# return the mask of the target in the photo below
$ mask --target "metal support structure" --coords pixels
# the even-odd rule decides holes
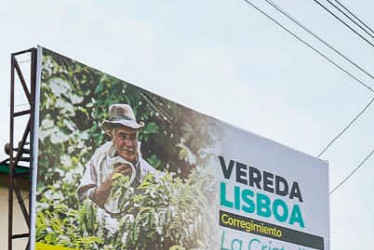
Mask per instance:
[[[15,178],[20,175],[15,171],[20,161],[25,161],[29,163],[28,180],[31,185],[32,179],[32,161],[34,156],[32,148],[34,138],[33,137],[33,131],[35,104],[36,69],[37,59],[37,48],[31,48],[31,49],[18,52],[11,54],[11,71],[10,116],[10,131],[9,143],[6,147],[6,150],[10,157],[9,160],[9,184],[8,235],[8,250],[13,250],[13,240],[15,239],[28,237],[28,243],[25,249],[29,249],[30,243],[30,226],[31,222],[30,217],[31,205],[27,208],[23,200],[17,179]],[[13,230],[14,226],[13,220],[14,210],[13,212],[14,198],[14,193],[15,195],[29,230],[28,232],[20,234],[14,234]],[[16,112],[15,109],[15,96],[17,93],[15,91],[16,80],[15,82],[16,75],[17,75],[23,91],[26,96],[29,105],[28,109]],[[23,133],[22,137],[17,147],[15,147],[15,136],[14,131],[16,120],[16,118],[21,116],[24,117],[28,117],[28,121]],[[30,64],[30,78],[28,83],[17,60],[17,56],[24,55],[29,53],[31,57]],[[31,201],[32,193],[32,189],[30,184],[29,200]],[[30,150],[25,146],[29,144],[31,145]]]

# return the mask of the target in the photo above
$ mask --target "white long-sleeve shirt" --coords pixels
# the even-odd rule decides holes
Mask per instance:
[[[104,144],[97,149],[92,157],[88,163],[80,184],[78,188],[78,195],[80,200],[87,198],[93,199],[93,194],[95,189],[103,183],[113,172],[115,163],[119,156],[116,151],[112,142],[111,141]],[[150,165],[141,157],[139,149],[141,144],[139,142],[138,153],[138,161],[135,165],[127,161],[123,158],[121,158],[121,162],[128,164],[134,169],[136,173],[133,186],[142,182],[143,178],[149,173],[156,173],[156,170]],[[104,206],[109,212],[113,213],[117,213],[119,210],[113,202],[110,202],[110,204],[105,204]]]

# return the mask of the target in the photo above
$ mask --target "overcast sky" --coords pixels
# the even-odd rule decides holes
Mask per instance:
[[[9,139],[9,99],[10,53],[40,45],[77,60],[208,115],[315,156],[362,110],[373,97],[372,93],[303,44],[270,21],[242,0],[230,1],[212,0],[148,1],[144,0],[124,1],[64,0],[58,1],[3,1],[0,5],[0,82],[1,86],[0,101],[2,123],[0,133],[0,144],[1,148]],[[355,175],[330,197],[331,235],[331,249],[347,250],[358,249],[374,249],[374,201],[371,193],[374,188],[374,157],[366,162]],[[364,68],[374,74],[374,48],[355,35],[311,0],[274,1]],[[370,108],[321,158],[329,160],[330,190],[352,171],[374,148],[374,106]],[[347,64],[311,37],[283,17],[261,0],[252,0],[255,4],[267,11],[285,25],[332,58],[374,89],[374,81]],[[370,0],[341,1],[373,28],[374,24],[374,2]],[[18,96],[16,104],[18,108],[26,107],[24,97]],[[4,152],[0,152],[1,160],[6,158]]]

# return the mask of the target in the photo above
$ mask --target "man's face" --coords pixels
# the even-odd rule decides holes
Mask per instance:
[[[113,139],[114,146],[115,146],[119,155],[125,159],[130,162],[135,163],[137,159],[138,135],[137,130],[131,128],[123,127],[119,127],[114,130]]]

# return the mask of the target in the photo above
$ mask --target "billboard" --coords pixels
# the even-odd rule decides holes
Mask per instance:
[[[243,249],[289,250],[329,249],[328,167],[326,162],[310,156],[197,112],[157,95],[44,48],[39,47],[39,63],[36,124],[34,149],[38,152],[35,164],[33,209],[31,232],[33,249],[218,249],[224,250]]]

